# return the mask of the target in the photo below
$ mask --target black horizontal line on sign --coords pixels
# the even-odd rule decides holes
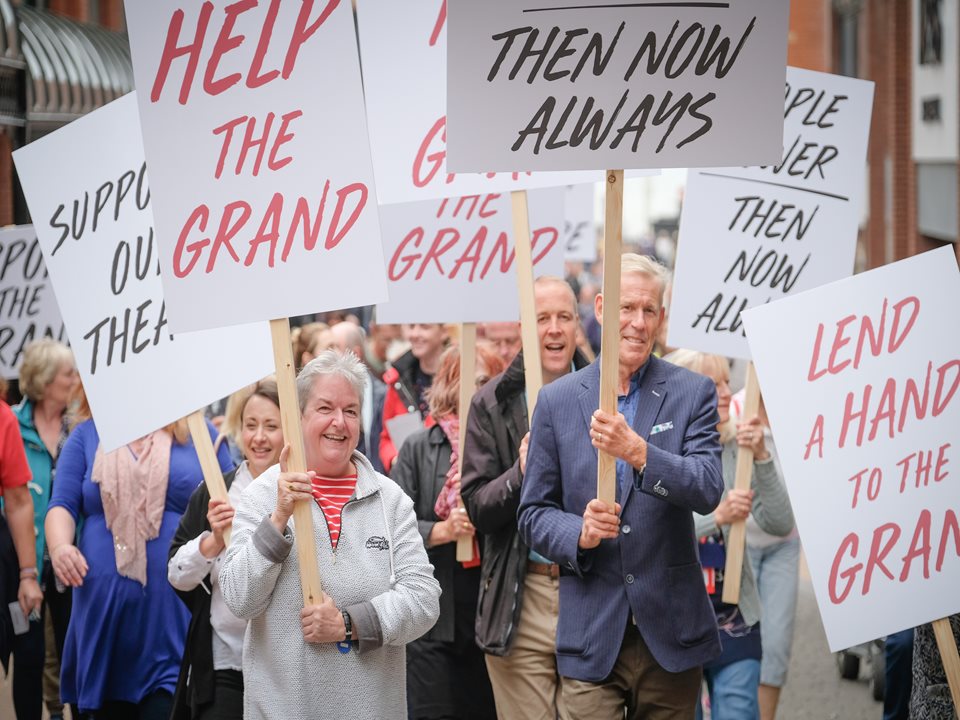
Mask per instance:
[[[849,197],[823,191],[777,182],[747,178],[716,173],[704,172],[701,171],[699,174],[707,176],[764,184],[776,186],[808,193],[829,197],[844,201],[849,201]]]
[[[598,5],[588,5],[566,6],[525,9],[523,13],[569,10],[619,8],[662,8],[666,7],[685,8],[716,8],[727,9],[731,6],[729,2],[677,2],[643,2],[613,3]]]

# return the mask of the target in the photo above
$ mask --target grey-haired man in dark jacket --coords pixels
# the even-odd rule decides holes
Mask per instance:
[[[566,717],[560,702],[560,682],[556,671],[555,636],[558,612],[559,568],[548,559],[531,552],[518,535],[517,516],[525,460],[528,425],[522,352],[503,373],[490,381],[474,397],[467,422],[462,478],[462,496],[473,524],[484,537],[480,593],[476,629],[476,642],[485,652],[499,718],[546,718]],[[588,363],[577,350],[576,336],[579,320],[575,295],[562,278],[540,277],[535,284],[535,305],[544,384]]]

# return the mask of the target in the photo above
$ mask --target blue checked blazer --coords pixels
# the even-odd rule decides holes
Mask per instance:
[[[560,675],[590,682],[600,682],[612,672],[631,616],[657,662],[669,672],[680,672],[714,659],[720,652],[716,618],[705,587],[699,559],[692,512],[707,514],[717,506],[724,490],[715,385],[709,379],[651,356],[640,386],[640,405],[631,427],[648,442],[647,463],[642,477],[635,471],[624,486],[616,488],[621,508],[621,532],[616,539],[605,540],[595,549],[577,552],[584,508],[596,495],[597,454],[589,438],[589,421],[599,402],[599,361],[550,383],[541,390],[534,415],[519,509],[519,531],[528,546],[561,565],[559,622],[555,644]]]

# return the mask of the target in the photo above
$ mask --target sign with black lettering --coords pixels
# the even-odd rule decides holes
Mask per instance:
[[[595,201],[595,184],[567,185],[565,195],[565,220],[563,237],[564,249],[564,259],[568,261],[592,263],[597,259],[598,234],[594,217]]]
[[[184,416],[273,371],[269,325],[263,323],[172,335],[160,279],[160,262],[154,233],[151,196],[140,133],[135,93],[131,93],[14,152],[14,158],[56,297],[61,309],[103,447],[107,452]],[[238,285],[233,293],[205,298],[206,304],[228,304],[249,290]]]
[[[582,0],[575,5],[549,0],[448,0],[448,49],[447,168],[453,172],[470,172],[724,166],[774,163],[780,157],[782,141],[781,93],[785,75],[789,1],[785,0],[737,0],[730,2],[610,2],[606,0]]]
[[[873,98],[872,82],[789,67],[784,102],[784,151],[777,165],[690,170],[682,209],[668,342],[673,347],[685,347],[732,357],[751,357],[739,314],[742,310],[849,276],[853,270],[859,222],[863,216],[866,182],[865,165]]]
[[[24,349],[31,342],[46,336],[67,343],[66,333],[44,262],[42,253],[33,226],[28,225],[0,229],[0,377],[12,379],[17,377]]]
[[[830,648],[835,651],[960,612],[960,496],[957,483],[960,479],[960,342],[955,315],[960,304],[960,276],[953,247],[944,247],[745,312],[744,321]]]
[[[388,204],[449,197],[496,193],[598,180],[597,173],[537,173],[523,172],[476,174],[456,174],[448,172],[446,166],[446,116],[447,0],[361,0],[357,5],[358,32],[363,70],[364,91],[379,204]]]

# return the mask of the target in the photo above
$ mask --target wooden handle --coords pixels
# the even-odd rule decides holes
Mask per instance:
[[[462,473],[464,449],[468,414],[475,388],[476,362],[476,339],[477,329],[475,323],[463,323],[460,328],[460,379],[459,402],[459,439],[458,470]],[[474,537],[465,537],[457,538],[456,557],[457,562],[471,562],[475,559],[474,552]],[[462,500],[458,496],[458,508],[464,508]]]
[[[203,412],[198,410],[186,417],[188,427],[202,470],[205,484],[212,499],[228,501],[228,493],[216,455]],[[231,529],[228,527],[223,534],[225,545],[229,546],[230,541]]]
[[[742,520],[731,525],[726,546],[726,560],[722,598],[723,602],[731,604],[739,604],[739,598],[746,534],[746,522]],[[741,419],[744,423],[757,414],[759,407],[760,390],[754,366],[752,362],[747,366],[745,397]],[[738,446],[736,471],[734,487],[740,490],[750,490],[751,484],[754,456],[752,449]]]
[[[300,419],[301,415],[296,388],[295,371],[288,318],[270,320],[282,426],[285,442],[291,446],[287,461],[287,470],[294,472],[307,472]],[[311,501],[298,501],[295,506],[293,514],[296,547],[298,556],[304,605],[317,604],[322,600],[322,589],[317,561]]]
[[[960,656],[949,618],[944,618],[933,621],[932,625],[938,647],[949,686],[955,711],[955,715],[960,712]]]
[[[535,302],[534,278],[527,195],[525,190],[511,191],[511,202],[520,310],[521,331],[524,360],[525,389],[527,402],[528,424],[532,423],[533,414],[538,394],[543,384]]]
[[[603,297],[600,372],[600,391],[599,406],[604,412],[617,413],[617,387],[619,375],[619,322],[620,272],[622,243],[623,170],[608,170],[606,179],[604,242],[604,272],[602,286]],[[616,458],[600,450],[598,454],[597,477],[597,498],[614,507],[616,495]]]

